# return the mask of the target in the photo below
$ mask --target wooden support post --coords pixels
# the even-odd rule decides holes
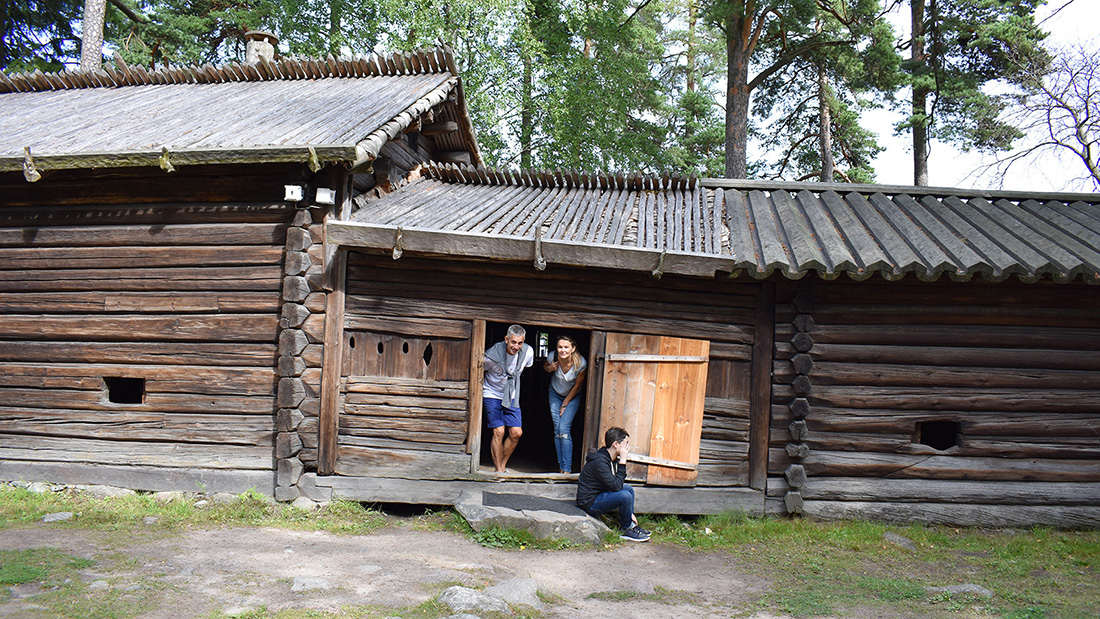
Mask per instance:
[[[773,283],[763,283],[757,297],[755,331],[753,346],[750,411],[749,486],[758,490],[765,490],[768,468],[772,375],[774,340],[774,309],[775,291]]]
[[[480,462],[482,414],[482,387],[483,365],[485,346],[486,322],[482,319],[474,319],[471,326],[470,337],[470,356],[468,398],[468,422],[466,446],[467,453],[471,455],[471,472],[477,472]]]
[[[343,332],[346,278],[347,249],[338,248],[332,260],[326,262],[325,271],[333,285],[332,290],[328,293],[326,306],[320,406],[318,456],[318,475],[334,475],[337,458],[337,440],[339,417],[339,395],[343,355]]]
[[[589,368],[587,376],[587,388],[585,426],[583,437],[582,461],[589,451],[601,446],[602,437],[599,436],[600,416],[602,408],[601,401],[603,386],[603,367],[607,333],[603,331],[593,331],[590,340]]]

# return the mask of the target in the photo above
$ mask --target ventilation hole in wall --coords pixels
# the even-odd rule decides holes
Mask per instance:
[[[384,346],[383,344],[380,340],[377,346],[378,354],[380,354],[380,355],[384,353]]]
[[[402,349],[403,354],[408,354],[409,350],[409,346],[407,341],[403,342]]]
[[[104,381],[107,391],[108,401],[112,403],[135,404],[140,404],[144,402],[145,388],[145,378],[105,377]]]
[[[424,349],[423,356],[424,361],[426,365],[430,365],[434,353],[431,342],[428,342]]]
[[[355,348],[355,338],[356,337],[352,336],[349,339],[349,347],[353,349]]]
[[[931,447],[936,450],[943,451],[959,445],[961,434],[961,423],[956,421],[926,421],[917,423],[917,436],[915,442]]]

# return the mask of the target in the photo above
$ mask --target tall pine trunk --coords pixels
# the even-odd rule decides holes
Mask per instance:
[[[102,63],[103,32],[104,28],[106,0],[85,0],[84,11],[82,22],[81,70],[87,72],[100,70]]]
[[[914,186],[928,186],[928,139],[927,104],[928,88],[921,83],[920,67],[924,66],[927,60],[925,54],[925,0],[911,0],[912,41],[911,50],[911,58],[914,62],[914,77],[912,111],[913,118],[912,124],[914,175]]]
[[[833,147],[831,131],[831,119],[830,96],[826,73],[823,64],[818,64],[818,71],[819,135],[819,145],[821,164],[820,182],[832,182],[835,170],[835,164],[833,156]]]
[[[747,124],[750,94],[747,77],[751,52],[750,45],[752,21],[746,16],[745,5],[741,2],[732,2],[726,25],[727,65],[727,92],[725,126],[725,174],[726,178],[743,179],[747,174]]]
[[[525,169],[530,168],[532,159],[533,123],[533,71],[531,58],[524,53],[523,64],[522,103],[521,116],[520,145],[520,166]]]

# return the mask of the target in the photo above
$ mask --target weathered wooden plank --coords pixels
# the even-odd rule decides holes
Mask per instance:
[[[258,292],[243,291],[239,292],[227,291],[213,293],[205,291],[179,292],[105,291],[68,292],[0,293],[0,313],[48,313],[143,312],[178,313],[183,312],[245,312],[250,313],[277,312],[281,301],[276,290]]]
[[[451,381],[427,380],[399,377],[347,376],[343,384],[348,393],[368,393],[466,399],[468,392],[468,383],[464,381]]]
[[[345,330],[355,330],[405,334],[417,336],[429,336],[433,338],[467,339],[470,335],[470,322],[466,320],[450,320],[442,318],[423,318],[396,316],[364,315],[348,312],[345,316],[344,325]]]
[[[405,417],[426,418],[436,420],[465,421],[466,417],[465,406],[461,409],[450,409],[423,407],[365,405],[345,404],[341,414],[349,416],[378,417]],[[354,423],[365,424],[364,427],[369,427],[369,422],[355,422],[348,420],[348,424]]]
[[[815,302],[814,317],[819,325],[867,324],[912,326],[933,324],[970,325],[975,327],[1000,326],[1018,326],[1088,328],[1096,323],[1097,313],[1079,308],[1048,307],[1030,308],[992,306],[980,305],[972,298],[969,303],[954,305],[915,304],[910,306],[861,304],[841,305],[825,305]]]
[[[731,417],[748,419],[750,415],[750,402],[746,400],[721,398],[707,397],[704,406],[704,413],[708,415],[726,417]]]
[[[984,457],[959,457],[947,455],[918,455],[857,452],[826,452],[818,450],[812,452],[801,462],[810,476],[855,477],[886,477],[902,479],[969,479],[973,480],[1087,482],[1100,481],[1100,470],[1093,459],[1007,459]],[[780,457],[772,458],[772,465],[780,465],[784,460]]]
[[[6,364],[0,378],[0,387],[71,388],[105,390],[103,377],[145,378],[145,392],[150,393],[192,393],[250,395],[274,395],[277,379],[271,368],[196,366],[116,365],[94,364],[83,365],[63,364],[24,364],[15,362]]]
[[[1067,370],[973,367],[943,367],[936,365],[841,363],[820,360],[814,364],[812,378],[814,386],[841,385],[936,387],[1009,388],[1042,390],[1059,389],[1100,389],[1100,372],[1085,370]],[[789,382],[791,374],[785,375]]]
[[[815,387],[808,397],[812,406],[831,406],[841,408],[860,408],[906,410],[961,411],[993,411],[1016,412],[1034,411],[1057,412],[1089,412],[1100,394],[1094,390],[1076,390],[1064,389],[1039,391],[987,388],[944,388],[828,386],[819,388]],[[775,396],[789,399],[796,396],[789,386],[775,385]]]
[[[0,436],[0,460],[23,460],[121,465],[136,465],[178,468],[234,469],[241,470],[272,470],[271,448],[267,446],[211,445],[133,441],[114,441],[83,438],[64,438],[5,434]]]
[[[235,291],[278,291],[282,283],[282,269],[270,266],[253,266],[247,267],[223,266],[219,267],[191,267],[148,269],[117,268],[113,269],[78,269],[26,271],[0,271],[0,292],[142,291],[202,291],[206,292]]]
[[[1022,505],[1100,505],[1100,483],[1058,482],[986,481],[921,479],[876,479],[849,477],[845,478],[810,478],[801,489],[804,499],[831,501],[862,501],[952,503]]]
[[[363,407],[369,406],[404,407],[461,411],[467,408],[467,402],[460,399],[410,396],[404,395],[393,395],[374,393],[354,393],[348,392],[346,399],[347,404]]]
[[[985,505],[975,505],[936,503],[908,503],[829,501],[807,501],[803,505],[804,514],[810,518],[822,520],[841,520],[864,519],[894,523],[911,522],[956,526],[1023,527],[1040,525],[1061,528],[1094,528],[1100,525],[1100,507],[1094,506]]]
[[[530,306],[556,309],[561,312],[596,311],[606,314],[638,314],[639,303],[646,306],[646,312],[650,317],[715,322],[752,324],[747,310],[719,303],[711,305],[701,299],[699,304],[689,303],[696,295],[685,292],[675,299],[648,298],[638,293],[648,290],[621,291],[621,295],[616,295],[613,289],[570,287],[549,283],[544,288],[522,280],[511,280],[512,294],[502,297],[489,290],[475,278],[454,277],[454,281],[446,280],[438,281],[438,277],[425,276],[421,288],[411,289],[405,281],[382,281],[372,272],[362,274],[352,273],[356,278],[349,286],[349,292],[355,295],[372,296],[384,296],[420,299],[424,301],[484,304],[495,302],[522,307]],[[359,281],[371,281],[370,287],[364,287]],[[407,274],[411,277],[420,276],[419,272]]]
[[[100,247],[30,247],[0,248],[0,270],[20,270],[138,268],[144,269],[164,267],[224,265],[229,266],[262,265],[281,267],[283,248],[278,246],[249,245],[245,246],[228,244],[209,246],[150,246],[130,247],[122,246]]]
[[[274,398],[270,396],[248,396],[219,394],[146,393],[144,404],[121,404],[108,402],[105,394],[97,390],[13,388],[0,389],[0,405],[40,408],[68,408],[88,410],[135,410],[148,411],[274,415]]]
[[[414,478],[409,479],[359,476],[316,477],[316,485],[333,488],[333,497],[359,501],[390,502],[421,504],[454,504],[463,490],[478,490],[505,493],[524,493],[556,499],[571,499],[575,497],[575,489],[572,484],[535,484],[497,480],[483,481],[476,477],[466,480],[451,480],[439,481]],[[636,511],[643,513],[707,514],[742,510],[748,515],[762,516],[764,492],[743,488],[636,488]]]
[[[750,385],[750,486],[758,490],[765,490],[768,467],[768,438],[770,427],[770,404],[773,394],[772,380],[769,371],[773,354],[775,289],[774,285],[768,284],[762,287],[758,296],[756,308],[755,339],[753,343],[752,375]]]
[[[1100,357],[1095,350],[1040,349],[1034,348],[1009,348],[993,346],[974,347],[862,345],[832,344],[816,342],[808,354],[814,359],[842,363],[936,365],[943,367],[986,367],[1032,369],[1055,369],[1100,371]],[[777,358],[789,359],[795,352],[789,344],[777,343]]]
[[[168,365],[251,366],[271,368],[276,363],[275,343],[252,343],[246,346],[236,343],[191,342],[187,343],[165,342],[137,342],[129,343],[107,342],[49,342],[8,340],[0,342],[0,358],[14,362],[47,363],[56,362],[111,363],[127,363]]]
[[[197,245],[229,246],[234,245],[282,246],[285,242],[285,223],[245,223],[231,224],[189,224],[68,226],[48,225],[13,228],[0,228],[0,247],[6,248],[31,247],[102,247],[164,245],[188,246]]]
[[[347,251],[338,250],[325,264],[326,277],[332,285],[332,289],[326,296],[324,347],[324,361],[322,369],[322,388],[320,396],[319,433],[317,472],[322,475],[332,474],[336,469],[338,456],[337,438],[340,406],[339,395],[344,355],[344,335],[343,331],[347,267]]]
[[[10,315],[0,322],[0,338],[10,339],[23,338],[76,341],[119,341],[152,340],[246,342],[274,342],[278,326],[278,316],[269,314],[174,315],[115,314],[110,315]]]
[[[363,436],[345,434],[340,436],[341,444],[372,448],[402,450],[410,449],[409,442],[401,438],[393,439],[381,437]],[[421,442],[412,447],[418,450],[426,450],[449,454],[465,453],[464,446],[455,444],[433,443]]]
[[[469,472],[477,472],[481,454],[483,391],[484,358],[486,334],[486,322],[482,319],[473,319],[471,323],[471,339],[470,354],[468,362],[468,402],[467,413],[468,419],[466,444],[466,452],[469,456]]]
[[[180,490],[200,492],[222,492],[239,494],[251,489],[270,497],[274,491],[274,476],[270,470],[254,470],[198,468],[165,468],[150,466],[88,464],[76,462],[56,462],[0,460],[0,480],[21,481],[38,481],[67,484],[100,484],[145,491],[163,491]]]
[[[1073,438],[1050,437],[1044,440],[1031,440],[1027,438],[1007,437],[1000,440],[981,439],[965,431],[959,445],[943,451],[915,442],[914,433],[894,434],[855,432],[811,432],[805,443],[813,450],[935,455],[946,451],[955,457],[992,457],[1030,459],[1037,458],[1100,458],[1100,441],[1093,437],[1077,440]],[[773,430],[772,443],[780,443],[788,436],[786,428],[778,429]]]
[[[416,440],[415,435],[427,435],[431,437],[432,442],[441,442],[459,444],[463,441],[465,432],[465,419],[449,420],[435,418],[404,416],[374,416],[348,415],[341,418],[340,432],[347,435],[360,436],[370,436],[372,432],[384,430],[399,430],[408,433],[407,440]]]
[[[449,454],[426,450],[404,449],[381,449],[339,444],[336,475],[360,478],[401,478],[405,483],[414,480],[451,480],[468,479],[474,476],[469,467],[469,457],[464,454]]]
[[[992,328],[948,324],[934,325],[907,325],[901,329],[898,325],[858,324],[815,326],[812,336],[815,344],[834,344],[896,346],[925,346],[931,343],[941,346],[955,347],[1026,348],[1095,351],[1095,344],[1100,338],[1100,329],[1078,328],[1003,326]],[[777,325],[776,338],[789,340],[792,334],[788,325],[785,329]]]
[[[24,407],[2,406],[0,410],[0,434],[20,434],[61,437],[172,442],[181,444],[194,443],[265,446],[270,447],[273,443],[273,420],[269,417],[246,415],[209,415],[151,412],[107,411],[90,411],[67,409],[32,409]]]
[[[880,432],[913,433],[917,422],[955,418],[960,421],[965,435],[1014,437],[1018,439],[1025,437],[1067,437],[1071,436],[1100,437],[1100,419],[1093,413],[1063,413],[1040,411],[1029,411],[1009,413],[998,411],[969,411],[964,414],[951,415],[951,411],[870,409],[821,408],[814,410],[806,420],[811,432]],[[786,405],[773,409],[773,419],[784,428],[790,421]]]

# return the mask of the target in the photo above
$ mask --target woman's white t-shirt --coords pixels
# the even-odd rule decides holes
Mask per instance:
[[[560,366],[551,376],[551,386],[560,396],[566,396],[572,389],[580,372],[587,368],[587,363],[583,356],[574,352],[573,357],[574,361],[573,365],[568,372],[564,372]],[[556,351],[552,351],[548,357],[549,363],[554,363],[557,357]]]

